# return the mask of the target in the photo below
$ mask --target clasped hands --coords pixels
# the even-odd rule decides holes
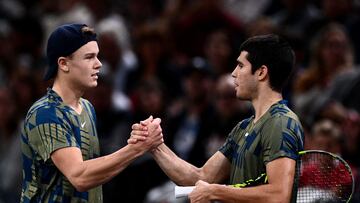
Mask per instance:
[[[161,119],[159,118],[154,118],[151,116],[144,121],[140,121],[140,123],[136,123],[132,125],[132,130],[130,138],[127,140],[128,144],[140,145],[142,151],[144,152],[148,151],[152,152],[160,145],[164,142],[163,137],[161,126],[160,127]],[[191,203],[206,203],[210,202],[209,196],[211,195],[210,184],[204,181],[198,180],[195,185],[195,189],[189,194],[189,198]]]
[[[161,125],[160,127],[161,119],[159,118],[155,118],[154,120],[153,116],[151,116],[144,121],[140,121],[140,123],[136,123],[132,125],[132,129],[130,138],[127,140],[128,144],[138,145],[141,149],[145,151],[149,151],[153,150],[157,147],[164,142]]]

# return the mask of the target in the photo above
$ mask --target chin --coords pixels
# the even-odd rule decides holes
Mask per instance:
[[[251,99],[246,96],[237,94],[236,97],[238,100],[241,100],[246,101]]]
[[[92,82],[87,86],[90,88],[94,88],[98,86],[97,80],[96,82]]]
[[[91,87],[97,87],[98,85],[98,83],[96,81],[94,84],[93,83]]]

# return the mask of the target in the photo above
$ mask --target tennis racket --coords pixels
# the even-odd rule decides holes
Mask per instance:
[[[297,164],[297,170],[298,178],[294,181],[297,186],[297,194],[296,202],[301,203],[319,202],[323,203],[342,202],[349,202],[354,191],[355,186],[354,180],[350,166],[339,156],[326,151],[316,150],[308,150],[300,152],[300,164]]]
[[[307,150],[299,152],[299,161],[296,168],[296,175],[294,183],[294,187],[298,189],[293,191],[293,200],[295,199],[297,203],[331,203],[350,202],[355,186],[354,180],[350,166],[340,156],[321,150]],[[230,185],[239,188],[255,186],[257,185],[267,183],[267,176],[263,174],[254,180],[249,180],[240,184]],[[175,186],[175,197],[178,198],[185,197],[193,190],[194,186],[184,187]]]

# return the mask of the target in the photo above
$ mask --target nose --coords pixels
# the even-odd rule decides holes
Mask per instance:
[[[234,79],[236,76],[236,71],[237,67],[234,67],[236,68],[232,71],[231,75]]]
[[[98,69],[102,67],[102,64],[100,60],[96,57],[96,61],[95,68]]]

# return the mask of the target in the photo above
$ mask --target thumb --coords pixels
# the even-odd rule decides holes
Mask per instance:
[[[198,180],[195,184],[195,186],[199,185],[204,182],[202,180]]]
[[[153,116],[151,115],[150,114],[149,118],[145,119],[147,120],[141,121],[140,120],[141,125],[145,126],[152,122],[153,120]]]
[[[161,123],[161,119],[160,118],[156,118],[151,122],[157,125],[159,125]]]
[[[149,127],[150,132],[152,132],[160,126],[161,120],[160,118],[156,118],[152,121],[154,122],[149,123],[148,127]]]

